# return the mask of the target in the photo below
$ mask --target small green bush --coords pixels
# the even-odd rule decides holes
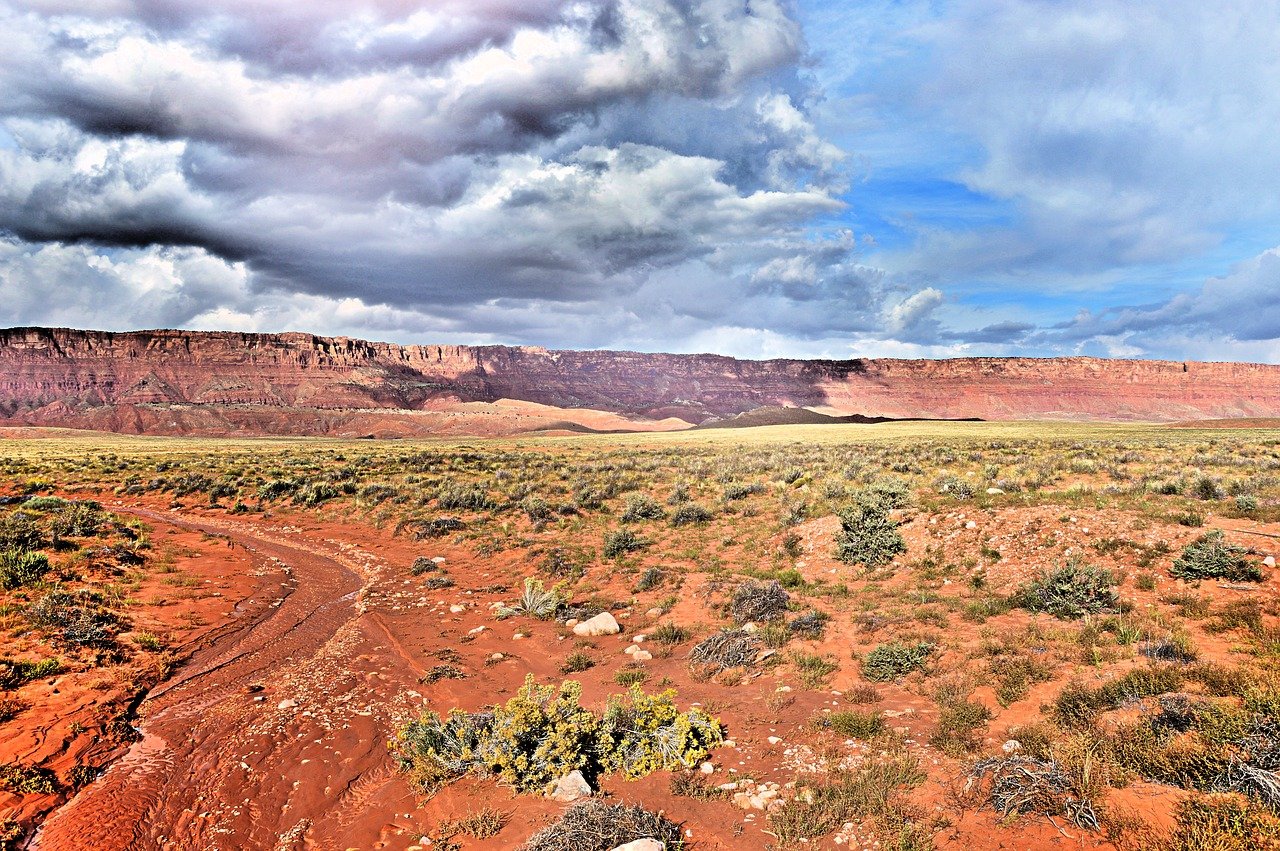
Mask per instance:
[[[884,732],[886,725],[883,717],[876,711],[843,710],[833,712],[822,718],[820,725],[840,735],[860,739],[871,739]]]
[[[1038,577],[1018,592],[1018,603],[1029,610],[1048,613],[1062,619],[1076,619],[1088,614],[1118,611],[1118,600],[1114,587],[1116,581],[1111,572],[1084,564],[1076,559],[1070,559],[1066,564],[1056,569],[1043,571]]]
[[[889,563],[896,555],[906,551],[906,543],[897,529],[897,523],[891,519],[884,503],[876,501],[862,501],[839,512],[841,531],[837,534],[835,556],[838,560],[851,564],[862,564],[869,569]]]
[[[43,553],[15,550],[0,551],[0,587],[9,590],[30,585],[40,580],[48,571],[50,567],[48,559]]]
[[[682,502],[672,514],[670,522],[672,526],[679,527],[689,525],[696,525],[708,522],[713,519],[714,515],[710,510],[700,505],[689,502]]]
[[[656,501],[647,495],[639,493],[632,493],[627,496],[624,510],[620,518],[622,522],[636,522],[644,520],[662,520],[666,514],[665,509]]]
[[[1263,577],[1261,567],[1244,557],[1249,552],[1246,548],[1227,543],[1222,532],[1216,530],[1205,534],[1184,548],[1181,555],[1176,559],[1170,572],[1175,577],[1188,580],[1212,579],[1217,578],[1232,581],[1261,581]]]
[[[880,682],[895,680],[913,671],[922,669],[935,648],[932,644],[922,642],[912,645],[896,642],[892,642],[877,646],[867,654],[862,663],[863,675],[869,680]]]
[[[608,532],[604,535],[603,553],[605,558],[615,558],[626,553],[642,549],[648,544],[629,529],[620,529]]]
[[[431,712],[401,728],[394,746],[401,765],[419,785],[430,791],[473,770],[486,773],[522,792],[538,792],[575,769],[592,779],[604,773],[618,772],[631,779],[656,771],[693,767],[724,739],[720,724],[698,708],[681,714],[675,707],[673,690],[649,696],[635,686],[627,695],[611,698],[602,717],[580,706],[581,683],[566,681],[558,688],[537,685],[531,674],[514,698],[488,712],[469,714],[454,709],[445,719]]]
[[[61,663],[55,659],[46,659],[35,662],[24,660],[16,660],[6,657],[0,657],[0,692],[15,689],[28,682],[58,673],[61,669]]]
[[[13,511],[0,515],[0,550],[30,551],[39,549],[44,544],[44,536],[35,516],[25,511]]]

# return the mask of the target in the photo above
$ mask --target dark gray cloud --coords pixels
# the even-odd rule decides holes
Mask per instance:
[[[643,326],[637,306],[671,316],[670,326],[691,334],[729,319],[807,337],[865,325],[881,282],[857,267],[851,239],[813,230],[814,219],[840,212],[843,153],[820,136],[808,115],[809,87],[799,74],[804,42],[784,0],[679,0],[360,2],[109,0],[91,7],[57,0],[0,1],[0,25],[14,40],[0,64],[0,110],[13,145],[0,148],[0,233],[5,233],[8,288],[43,285],[84,263],[83,273],[59,285],[95,305],[101,291],[132,299],[123,271],[153,264],[167,270],[166,297],[146,324],[313,322],[317,330],[395,328],[399,338],[431,329],[528,341],[550,329],[561,335],[535,341],[572,344],[556,315],[574,312],[629,339]],[[9,322],[37,322],[54,315],[30,299],[10,301]],[[575,340],[611,341],[587,323]],[[125,310],[112,320],[135,325],[147,314]],[[220,262],[219,286],[199,283]],[[724,301],[725,316],[707,315],[705,305]],[[832,307],[851,311],[832,323]]]

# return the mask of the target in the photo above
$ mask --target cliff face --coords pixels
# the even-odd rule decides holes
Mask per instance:
[[[322,433],[342,410],[422,411],[456,403],[514,399],[567,409],[588,408],[646,418],[679,417],[692,423],[767,406],[811,407],[832,414],[930,418],[1158,420],[1280,416],[1280,366],[1093,359],[972,358],[947,360],[743,361],[720,356],[558,351],[524,347],[407,346],[297,334],[160,331],[114,333],[20,327],[0,331],[0,419],[11,424],[57,425],[166,433]]]

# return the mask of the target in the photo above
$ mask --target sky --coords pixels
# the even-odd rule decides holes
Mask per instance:
[[[105,329],[290,330],[408,343],[514,344],[779,357],[1062,355],[1280,362],[1280,4],[1270,0],[356,0],[0,0],[0,323]]]

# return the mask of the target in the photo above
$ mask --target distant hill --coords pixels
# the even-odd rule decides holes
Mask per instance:
[[[439,433],[509,434],[530,431],[667,430],[705,423],[723,427],[810,422],[872,422],[884,419],[1183,421],[1280,417],[1280,367],[1271,365],[1070,358],[964,358],[940,360],[855,359],[750,361],[709,354],[684,355],[602,351],[557,351],[531,347],[399,345],[295,333],[263,334],[161,330],[120,333],[39,328],[0,329],[0,424],[52,426],[154,434],[304,434],[400,436]]]

